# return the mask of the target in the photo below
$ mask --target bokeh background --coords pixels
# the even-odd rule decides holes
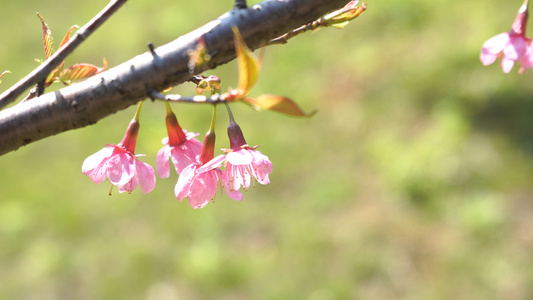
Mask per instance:
[[[290,96],[308,111],[318,108],[320,113],[309,119],[290,118],[270,112],[256,112],[243,105],[232,106],[249,144],[262,144],[261,149],[275,164],[270,184],[249,189],[240,203],[218,194],[215,202],[198,211],[175,199],[173,191],[178,175],[158,180],[153,193],[108,194],[110,186],[107,182],[96,185],[80,171],[83,160],[106,144],[120,141],[136,107],[119,112],[91,126],[42,140],[0,157],[0,299],[137,299],[160,300],[191,299],[533,299],[533,74],[503,73],[498,63],[484,68],[479,61],[480,46],[489,37],[509,30],[522,1],[368,0],[368,11],[342,30],[324,29],[294,38],[287,45],[268,47],[258,85],[251,94],[271,93]],[[111,67],[147,50],[147,42],[162,45],[219,16],[232,6],[232,1],[131,0],[67,60],[67,65],[82,62],[99,64],[105,56]],[[82,25],[107,4],[107,0],[0,0],[0,70],[10,69],[1,86],[2,91],[33,69],[44,56],[38,12],[47,20],[58,42],[72,24]],[[142,113],[137,152],[147,154],[142,160],[155,166],[155,157],[165,133],[164,104],[147,102]],[[211,107],[178,103],[174,108],[184,128],[204,134],[209,125]],[[236,63],[230,63],[208,73],[222,77],[223,89],[237,85]],[[222,112],[217,119],[218,148],[229,147],[224,133],[228,118]],[[176,93],[194,94],[194,85],[178,86]]]

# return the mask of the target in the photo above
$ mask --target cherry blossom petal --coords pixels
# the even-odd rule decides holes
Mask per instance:
[[[251,153],[253,157],[253,161],[254,169],[256,169],[267,174],[271,173],[273,169],[273,166],[271,162],[267,156],[256,150],[251,150]]]
[[[138,182],[140,186],[143,193],[146,194],[150,192],[154,189],[156,180],[155,179],[155,174],[153,168],[149,165],[145,163],[135,159],[135,163],[136,175],[134,177]],[[137,187],[135,186],[132,190]]]
[[[157,155],[156,158],[156,169],[157,173],[160,178],[168,178],[170,175],[170,168],[169,157],[168,152],[170,151],[169,147],[166,145],[161,149],[159,150]]]
[[[235,188],[231,187],[232,183],[229,177],[227,172],[223,172],[222,179],[223,185],[226,192],[229,197],[235,200],[240,201],[244,198],[242,194],[238,189],[233,189]]]
[[[218,175],[220,171],[216,169],[203,173],[197,174],[191,185],[189,190],[189,194],[188,198],[190,206],[196,209],[201,208],[208,204],[211,199],[213,199],[217,191],[219,177]]]
[[[177,173],[180,174],[183,170],[183,169],[191,164],[196,162],[195,158],[191,159],[188,154],[188,150],[186,146],[185,147],[179,146],[175,146],[177,147],[172,147],[170,151],[170,159],[171,159],[173,163]]]
[[[504,72],[505,73],[509,73],[512,69],[514,65],[514,60],[508,59],[507,57],[503,57],[501,61],[501,65]]]
[[[492,64],[499,56],[505,47],[509,42],[510,38],[508,33],[503,33],[493,37],[488,40],[483,44],[482,49],[480,56],[480,61],[481,59],[482,64],[486,66]]]
[[[103,166],[106,162],[113,152],[113,147],[106,147],[86,158],[82,166],[82,170],[83,174],[88,175],[95,183],[99,183],[107,178],[107,173]]]
[[[111,156],[107,162],[108,177],[111,183],[117,185],[123,185],[129,182],[134,175],[135,171],[133,163],[134,157],[130,154],[121,149],[116,154],[117,148],[115,148],[115,154]]]
[[[118,185],[118,189],[120,193],[122,193],[126,192],[131,193],[138,185],[138,181],[135,175],[130,181],[125,184],[121,185]]]
[[[226,157],[225,155],[220,155],[216,157],[197,169],[196,172],[199,173],[203,173],[217,168],[221,166],[224,161],[225,161]]]
[[[252,155],[248,149],[240,149],[242,150],[235,151],[228,153],[226,157],[227,161],[234,165],[247,165],[251,164],[253,160],[253,156]]]
[[[528,49],[526,53],[522,59],[520,63],[521,63],[521,67],[519,71],[521,73],[525,72],[528,69],[533,68],[533,43],[531,43],[528,47]]]
[[[177,199],[181,201],[184,198],[188,197],[189,193],[190,186],[196,174],[196,170],[198,166],[198,165],[191,164],[191,165],[185,168],[182,172],[175,187],[175,194]]]
[[[509,41],[503,49],[504,57],[510,60],[515,60],[513,61],[519,60],[524,56],[527,50],[527,43],[524,37],[522,36],[511,36]]]
[[[193,138],[189,139],[189,137],[186,143],[187,145],[187,151],[186,155],[188,156],[191,161],[197,161],[200,154],[203,146],[201,142]],[[197,134],[192,135],[195,136],[199,134]],[[190,136],[188,134],[187,137],[188,137]]]
[[[501,52],[509,42],[510,38],[509,33],[501,33],[491,38],[484,43],[482,47],[482,53],[493,54],[497,54]]]

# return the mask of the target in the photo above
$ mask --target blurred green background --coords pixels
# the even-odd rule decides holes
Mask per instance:
[[[255,95],[270,93],[291,96],[307,111],[317,108],[321,111],[312,119],[295,119],[234,104],[233,111],[250,145],[263,144],[259,150],[270,157],[274,165],[270,184],[249,189],[240,203],[218,194],[215,202],[198,211],[175,199],[173,191],[178,175],[158,180],[154,192],[144,196],[139,189],[130,194],[109,193],[109,183],[95,184],[80,171],[83,160],[109,143],[119,143],[136,107],[132,107],[85,128],[42,140],[0,157],[0,299],[140,299],[157,300],[198,299],[533,299],[533,93],[532,74],[519,75],[517,66],[508,75],[496,64],[484,68],[478,59],[482,42],[494,35],[509,30],[522,1],[510,1],[381,0],[368,2],[368,10],[343,30],[323,29],[291,39],[287,45],[268,47]],[[86,62],[100,65],[104,56],[112,67],[147,50],[147,41],[160,46],[216,18],[232,6],[232,1],[131,0],[67,60],[67,64]],[[106,5],[108,1],[22,0],[14,1],[0,0],[0,71],[10,69],[1,86],[2,91],[36,67],[35,58],[44,58],[38,12],[48,21],[57,43],[72,24],[82,25]],[[137,152],[148,155],[141,159],[155,167],[155,157],[165,133],[164,104],[147,102],[142,113]],[[210,107],[181,104],[173,106],[183,128],[204,134],[209,125]],[[224,89],[237,85],[236,63],[230,63],[204,75],[220,75]],[[225,131],[228,119],[222,112],[217,119],[218,148],[228,147]],[[194,94],[194,85],[178,86],[176,93]]]

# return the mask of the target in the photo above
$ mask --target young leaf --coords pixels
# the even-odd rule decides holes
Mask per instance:
[[[197,67],[201,66],[209,61],[211,58],[206,47],[205,42],[202,38],[200,38],[194,51],[191,49],[186,52],[189,56],[189,60],[188,64],[189,70],[190,73],[194,73],[194,69]]]
[[[71,32],[75,29],[79,28],[79,26],[77,25],[73,25],[67,32],[64,37],[62,41],[59,46],[60,49],[70,38]]]
[[[62,61],[47,77],[45,81],[45,87],[47,87],[51,85],[51,84],[59,79],[63,71],[64,65],[64,61]],[[71,32],[78,27],[77,25],[73,25],[67,32],[62,41],[59,47],[62,47],[70,38]]]
[[[349,22],[357,17],[363,13],[367,9],[366,3],[363,3],[361,7],[357,7],[358,0],[351,0],[347,5],[340,9],[328,14],[320,19],[325,22],[327,26],[331,26],[335,28],[341,29],[346,26]]]
[[[73,65],[66,69],[61,72],[58,79],[66,83],[70,83],[70,81],[75,80],[86,78],[95,75],[104,71],[107,67],[107,62],[104,58],[104,67],[100,68],[94,65],[82,63],[83,64],[77,64]]]
[[[237,60],[238,64],[239,76],[238,88],[240,97],[245,97],[250,90],[255,84],[258,78],[258,74],[261,67],[261,62],[255,57],[250,49],[246,45],[237,27],[232,27],[235,37],[235,45]]]
[[[292,116],[303,117],[308,117],[312,116],[316,114],[317,110],[307,113],[303,112],[294,101],[286,97],[274,95],[266,94],[260,96],[255,99],[246,98],[242,100],[249,104],[253,107],[257,109],[262,109],[269,110],[285,114]]]
[[[8,70],[5,71],[0,74],[0,84],[2,82],[1,79],[5,74],[10,73],[12,73]]]
[[[201,75],[198,75],[204,78],[202,79],[198,82],[196,90],[198,94],[202,94],[204,90],[211,91],[212,94],[220,93],[221,87],[221,81],[219,77],[212,75],[208,76],[210,77],[205,77]]]
[[[44,47],[46,59],[48,59],[54,52],[54,44],[52,34],[50,29],[42,16],[38,13],[37,12],[37,16],[40,18],[42,26],[42,30]]]

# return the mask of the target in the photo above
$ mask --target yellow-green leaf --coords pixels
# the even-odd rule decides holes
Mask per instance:
[[[200,38],[194,50],[190,49],[186,52],[189,56],[189,60],[188,64],[189,70],[192,74],[193,73],[195,68],[203,65],[209,61],[210,61],[211,57],[208,52],[208,50],[206,47],[205,41],[201,38]]]
[[[366,3],[363,3],[361,7],[355,6],[358,2],[357,0],[353,0],[341,9],[328,14],[321,19],[326,22],[327,26],[331,26],[340,29],[346,26],[349,22],[362,14],[367,8]]]
[[[82,63],[83,64],[75,64],[64,70],[63,70],[59,76],[59,80],[69,83],[72,80],[76,80],[86,78],[95,75],[104,71],[107,67],[107,62],[104,58],[104,67],[100,68],[94,65]]]
[[[266,94],[260,96],[255,99],[246,98],[242,100],[249,104],[253,107],[257,109],[262,109],[269,110],[285,114],[292,116],[304,117],[308,117],[312,116],[317,113],[317,109],[309,113],[306,113],[302,110],[299,107],[295,102],[290,99],[286,97],[274,95]]]
[[[236,53],[239,73],[238,89],[240,93],[239,97],[245,97],[257,81],[259,72],[261,65],[260,61],[255,57],[250,49],[246,45],[237,27],[234,26],[233,28]]]
[[[42,26],[42,30],[44,47],[46,59],[48,59],[54,52],[54,44],[52,34],[50,29],[42,16],[38,13],[37,12],[37,16],[40,18]]]

